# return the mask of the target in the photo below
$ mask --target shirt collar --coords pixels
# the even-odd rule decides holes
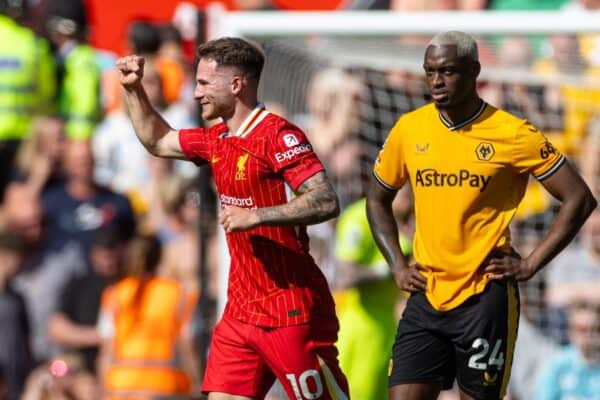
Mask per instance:
[[[236,134],[230,135],[233,137],[245,137],[266,117],[269,113],[266,109],[264,103],[257,103],[257,105],[246,118],[235,133]]]
[[[473,122],[482,114],[486,107],[486,102],[482,100],[480,105],[473,115],[469,117],[463,121],[453,125],[443,116],[441,112],[437,112],[441,121],[450,131],[454,131],[459,129]]]

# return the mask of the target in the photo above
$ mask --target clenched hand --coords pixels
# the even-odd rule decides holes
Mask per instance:
[[[143,76],[145,60],[144,58],[136,55],[130,55],[118,59],[116,62],[116,66],[119,72],[121,85],[128,90],[140,84],[141,80]]]
[[[251,210],[234,206],[224,206],[219,215],[219,221],[224,228],[226,232],[244,231],[253,228],[259,224],[259,219],[256,210]]]

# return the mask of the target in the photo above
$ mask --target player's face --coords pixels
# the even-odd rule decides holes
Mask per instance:
[[[221,117],[226,118],[232,115],[235,107],[235,98],[232,89],[231,82],[233,78],[233,72],[231,68],[221,67],[217,65],[216,61],[208,59],[201,59],[198,64],[196,76],[196,85],[194,93],[194,98],[200,102],[202,109],[202,118],[205,120],[210,120]]]
[[[476,96],[476,79],[480,68],[479,63],[470,61],[462,57],[457,57],[457,48],[453,45],[443,45],[441,46],[430,46],[426,49],[424,61],[424,68],[426,76],[426,80],[431,97],[434,103],[438,109],[450,109],[461,105]]]

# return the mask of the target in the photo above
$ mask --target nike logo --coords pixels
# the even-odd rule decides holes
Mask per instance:
[[[221,159],[215,156],[212,156],[211,161],[210,159],[211,164],[217,163],[217,162]]]

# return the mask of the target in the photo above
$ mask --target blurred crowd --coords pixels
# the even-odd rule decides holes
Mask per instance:
[[[208,335],[217,319],[217,302],[223,297],[223,259],[216,221],[217,205],[208,172],[189,163],[151,157],[137,140],[123,104],[114,61],[118,55],[93,46],[89,40],[89,10],[81,0],[0,0],[0,335],[0,399],[96,399],[104,396],[198,393]],[[289,92],[290,80],[263,79],[263,96],[270,111],[288,117],[305,130],[335,183],[344,210],[337,220],[310,227],[312,254],[325,272],[334,291],[340,323],[340,360],[355,400],[384,400],[390,347],[405,296],[396,289],[370,235],[364,212],[364,194],[375,155],[397,117],[427,101],[421,72],[407,69],[338,68],[320,64],[307,79],[302,108],[295,107],[277,94]],[[600,252],[600,212],[596,210],[574,243],[537,277],[521,286],[522,318],[514,362],[510,398],[517,399],[597,398],[600,388]],[[493,72],[481,79],[480,95],[492,104],[526,118],[541,128],[581,171],[597,198],[600,193],[600,34],[484,38],[480,43],[482,64]],[[152,104],[174,128],[202,126],[193,97],[194,67],[181,25],[175,20],[163,23],[131,20],[122,47],[147,59],[143,85]],[[571,13],[600,9],[600,0],[375,0],[331,2],[331,8],[394,10],[398,11],[559,9]],[[554,201],[533,181],[513,225],[514,247],[526,255],[540,239],[555,212]],[[414,227],[410,190],[401,190],[393,206],[400,225],[403,251],[409,258]],[[245,11],[300,7],[292,1],[244,0],[227,7]],[[424,47],[424,38],[400,38],[401,45]],[[524,79],[505,79],[494,72],[524,73]],[[269,399],[284,399],[275,387]],[[266,46],[269,61],[278,55]],[[453,391],[442,394],[447,399],[457,398]]]

